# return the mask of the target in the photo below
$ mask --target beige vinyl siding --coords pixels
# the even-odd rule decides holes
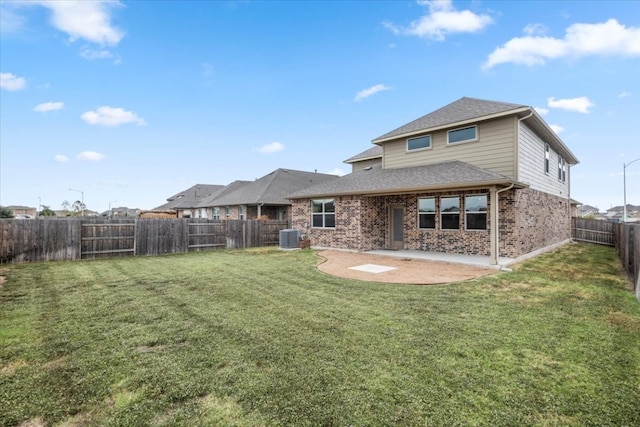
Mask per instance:
[[[383,161],[380,157],[378,158],[365,160],[361,161],[353,162],[352,165],[352,172],[355,172],[374,165],[379,164]]]
[[[550,155],[549,172],[547,175],[544,170],[545,150],[545,142],[540,138],[524,122],[520,124],[519,135],[520,133],[519,144],[518,169],[519,175],[517,180],[530,185],[530,188],[557,196],[568,197],[569,175],[569,165],[566,166],[567,172],[565,183],[558,181],[558,153],[550,147]]]
[[[432,143],[432,149],[410,152],[406,152],[406,137],[384,143],[383,167],[389,169],[416,166],[454,160],[460,160],[501,174],[511,178],[515,178],[515,150],[516,120],[513,116],[477,124],[479,140],[474,142],[462,143],[447,145],[447,129],[431,133]]]

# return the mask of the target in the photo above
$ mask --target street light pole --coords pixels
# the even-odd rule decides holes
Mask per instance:
[[[626,164],[623,163],[623,187],[624,195],[623,216],[623,221],[621,222],[626,222],[627,216],[627,212],[626,191],[626,167],[630,165],[635,162],[640,160],[640,158],[638,158]]]
[[[80,192],[81,194],[81,199],[82,207],[81,216],[84,216],[84,206],[85,208],[84,201],[84,192],[83,190],[71,189],[70,187],[69,191],[73,191]]]

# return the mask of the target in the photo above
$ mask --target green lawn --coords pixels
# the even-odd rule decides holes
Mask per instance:
[[[313,268],[318,260],[312,251],[285,252],[274,249],[204,252],[172,256],[0,266],[7,279],[0,291],[0,425],[59,426],[101,425],[116,426],[269,426],[273,425],[316,426],[530,426],[640,426],[640,304],[629,290],[612,249],[590,245],[571,245],[516,267],[512,273],[501,273],[470,282],[435,286],[389,285],[346,280],[325,275]]]

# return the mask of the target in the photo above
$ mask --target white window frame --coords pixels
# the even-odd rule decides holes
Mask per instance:
[[[230,214],[230,206],[225,206],[225,217],[228,218],[229,218]]]
[[[488,206],[489,200],[487,194],[481,193],[476,194],[468,194],[464,195],[465,202],[464,203],[464,211],[465,231],[475,232],[478,231],[484,231],[488,230]],[[478,211],[467,211],[467,197],[484,197],[486,202],[485,203],[485,211],[480,210]],[[485,228],[479,228],[469,229],[468,226],[469,222],[468,217],[469,214],[485,214]]]
[[[409,152],[428,150],[432,149],[432,138],[430,134],[426,135],[422,135],[417,137],[407,138],[406,143],[406,151]],[[414,148],[410,148],[409,145],[410,141],[421,139],[425,139],[423,138],[428,138],[429,143],[428,146],[424,147]]]
[[[566,161],[563,157],[559,155],[558,158],[558,181],[564,183],[566,182]]]
[[[460,209],[461,205],[460,200],[460,195],[454,196],[441,196],[439,205],[440,217],[440,230],[447,231],[456,231],[461,229],[460,225],[461,213],[462,213]],[[458,212],[444,212],[442,208],[442,204],[445,199],[458,199]],[[443,215],[458,215],[458,224],[456,228],[443,228],[444,223],[443,219]]]
[[[335,199],[330,198],[328,199],[313,199],[310,201],[311,207],[311,224],[312,228],[335,229],[336,209]],[[322,212],[314,212],[314,205],[319,203],[323,204],[322,205]],[[314,218],[321,218],[322,225],[318,226],[314,225]],[[327,218],[333,215],[333,226],[327,225]],[[329,202],[333,204],[333,211],[326,211],[326,206]]]
[[[244,220],[245,218],[245,214],[244,205],[239,205],[239,218],[240,220]]]
[[[454,129],[447,131],[447,145],[456,145],[461,144],[478,141],[479,139],[479,135],[478,126],[476,125],[470,125],[472,126],[467,126],[459,128]],[[475,138],[463,140],[451,142],[450,139],[451,133],[463,130],[469,129],[474,127],[475,131]]]
[[[220,218],[220,211],[219,207],[215,207],[214,206],[212,215],[214,220],[219,220]]]
[[[545,144],[545,148],[544,167],[544,171],[547,176],[550,172],[550,146],[549,144]]]
[[[435,230],[437,227],[436,221],[437,211],[437,199],[434,195],[429,197],[419,197],[417,203],[418,219],[417,224],[419,230]],[[433,200],[433,204],[434,208],[433,212],[420,212],[420,200],[429,199]],[[432,227],[420,227],[420,218],[423,214],[424,216],[428,215],[433,216],[433,220],[434,226]]]

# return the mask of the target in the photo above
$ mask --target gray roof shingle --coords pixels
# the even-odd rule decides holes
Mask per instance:
[[[376,165],[306,189],[289,195],[290,199],[346,195],[387,194],[415,191],[425,191],[450,188],[452,189],[514,183],[512,180],[500,174],[459,161],[448,161],[440,163],[413,167],[392,169],[382,169],[381,165]]]
[[[168,202],[153,209],[160,210],[182,208],[196,208],[203,198],[207,197],[216,192],[226,187],[222,185],[197,184],[189,188],[172,196],[167,199]]]
[[[344,163],[353,163],[359,161],[375,158],[380,158],[383,154],[383,150],[382,146],[374,145],[374,146],[360,153],[353,156],[348,159],[344,160]]]
[[[288,195],[314,185],[338,179],[338,176],[326,174],[287,169],[278,169],[227,194],[214,198],[212,206],[251,205],[259,204],[284,205],[290,205]]]
[[[464,121],[520,109],[525,109],[530,107],[516,104],[501,102],[484,100],[468,97],[464,97],[428,114],[395,129],[373,140],[374,143],[386,140],[395,137]]]

